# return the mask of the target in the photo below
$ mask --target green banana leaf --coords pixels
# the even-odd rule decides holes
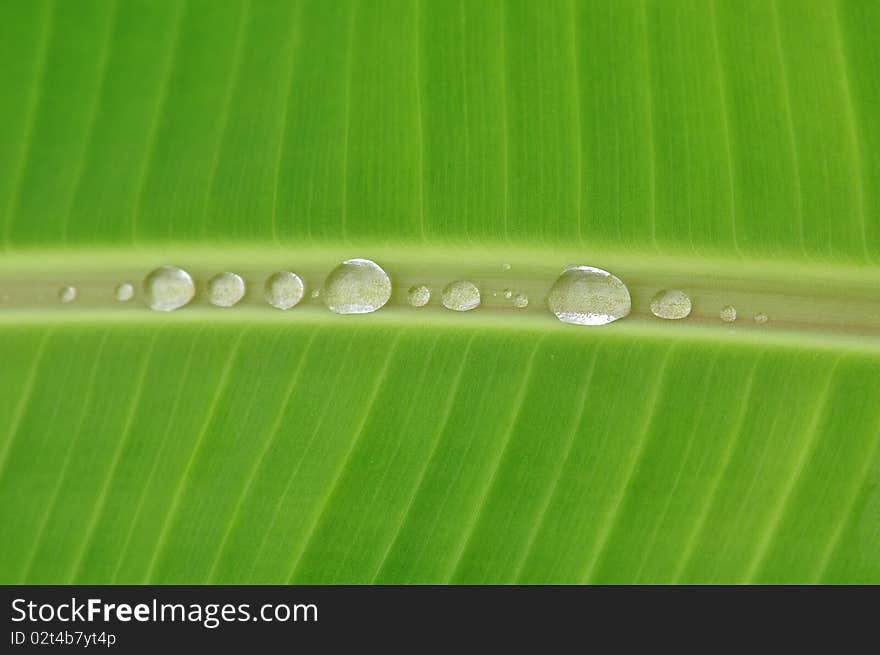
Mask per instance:
[[[880,3],[868,0],[3,0],[0,17],[0,583],[880,583]],[[630,287],[632,314],[599,328],[561,323],[548,309],[546,297],[560,271],[573,263],[609,269]],[[354,256],[375,259],[393,280],[391,300],[375,314],[335,315],[312,293],[339,262]],[[194,302],[169,314],[148,309],[141,281],[163,264],[186,268],[197,284]],[[305,299],[286,312],[263,299],[264,279],[278,269],[295,271],[305,281]],[[222,309],[209,303],[206,281],[221,270],[237,272],[249,288],[238,306]],[[440,292],[452,280],[471,280],[481,289],[482,305],[469,313],[444,309]],[[650,313],[654,293],[682,288],[694,303],[688,319],[663,321]],[[427,307],[410,307],[406,291],[415,284],[432,290]],[[131,302],[117,302],[113,289],[126,281],[136,288]],[[725,306],[737,308],[736,322],[719,319]],[[72,303],[58,300],[65,286],[77,289]]]

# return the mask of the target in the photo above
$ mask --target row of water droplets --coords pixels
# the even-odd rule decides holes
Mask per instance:
[[[580,325],[603,325],[626,317],[631,311],[631,297],[627,287],[617,276],[593,266],[577,265],[565,268],[551,288],[547,300],[550,310],[562,322]],[[362,314],[375,312],[386,304],[391,297],[392,285],[388,275],[375,261],[357,258],[341,262],[326,278],[323,290],[313,289],[311,297],[322,297],[326,307],[336,314]],[[182,268],[163,266],[149,273],[143,281],[144,300],[155,311],[171,311],[187,305],[195,298],[196,288],[191,275]],[[264,296],[267,303],[280,310],[287,310],[298,305],[305,295],[305,284],[297,273],[285,270],[272,273],[264,282]],[[239,274],[222,271],[207,282],[208,300],[217,307],[232,307],[243,299],[247,284]],[[650,304],[651,313],[660,319],[677,320],[688,318],[692,308],[691,298],[680,289],[663,289],[653,297]],[[481,305],[481,292],[477,285],[467,280],[456,280],[445,286],[441,293],[441,303],[448,309],[461,312],[475,309]],[[409,287],[407,298],[412,307],[425,307],[433,295],[426,285]],[[529,307],[529,297],[506,288],[501,294],[517,309]],[[117,286],[115,293],[117,301],[126,302],[134,298],[134,286],[126,282]],[[62,303],[72,303],[78,295],[75,286],[65,286],[58,291]],[[720,312],[720,320],[730,323],[738,319],[735,307],[727,305]],[[765,323],[769,319],[765,313],[754,315],[755,323]]]

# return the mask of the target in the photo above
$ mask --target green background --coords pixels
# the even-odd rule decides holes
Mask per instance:
[[[759,280],[770,269],[809,270],[832,285],[850,275],[877,281],[880,252],[880,3],[867,0],[290,1],[1,1],[0,9],[0,228],[6,261],[77,277],[91,255],[166,264],[163,252],[197,252],[222,271],[227,253],[246,246],[256,262],[322,249],[364,256],[378,247],[424,262],[434,278],[467,276],[476,261],[522,251],[551,268],[621,257],[648,270],[723,268],[728,279]],[[671,582],[880,582],[880,347],[876,334],[848,339],[846,324],[802,339],[794,333],[739,333],[708,322],[678,331],[627,318],[638,327],[565,328],[549,314],[516,324],[515,317],[419,315],[393,306],[361,320],[294,310],[281,321],[267,309],[222,320],[193,307],[159,318],[140,305],[118,322],[110,305],[94,313],[25,313],[0,305],[0,583]],[[880,324],[877,286],[864,321]],[[16,284],[6,263],[0,287]]]

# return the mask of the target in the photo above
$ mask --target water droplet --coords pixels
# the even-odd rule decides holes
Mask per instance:
[[[627,316],[631,310],[631,299],[627,287],[619,278],[604,270],[588,266],[572,266],[565,269],[551,288],[548,298],[548,304],[551,310],[561,322],[582,325],[603,325]]]
[[[658,292],[653,298],[650,305],[651,312],[654,316],[664,319],[682,319],[687,317],[691,312],[692,306],[691,301],[688,295],[682,291],[677,289],[668,289]]]
[[[118,302],[125,302],[129,300],[133,297],[134,293],[134,288],[132,284],[126,282],[118,285],[115,290],[115,296]]]
[[[528,297],[522,294],[518,294],[513,298],[513,303],[516,308],[524,308],[528,307],[529,303]]]
[[[77,289],[72,286],[66,286],[59,289],[58,297],[61,302],[65,304],[72,302],[76,299],[77,295]]]
[[[513,290],[508,288],[503,291],[503,295],[505,299],[511,299],[513,296]]]
[[[221,307],[231,307],[238,303],[244,295],[245,291],[245,281],[238,275],[231,272],[222,272],[211,278],[208,283],[208,296],[211,303],[216,306]]]
[[[442,304],[447,308],[456,311],[468,311],[478,307],[481,301],[479,288],[471,282],[459,280],[452,282],[445,287],[442,292]]]
[[[266,301],[274,307],[282,310],[286,310],[298,304],[304,295],[304,285],[300,277],[294,273],[287,271],[281,271],[273,274],[267,278],[264,288]]]
[[[503,270],[507,271],[511,270],[511,264],[507,263],[503,263],[502,266]]]
[[[320,297],[321,293],[319,289],[315,288],[317,289],[313,289],[310,293],[310,297],[312,298],[316,298]]]
[[[729,305],[723,308],[720,312],[720,317],[722,321],[727,322],[734,322],[737,317],[737,312],[735,306]]]
[[[373,261],[359,258],[345,261],[336,267],[326,278],[324,288],[324,302],[331,311],[340,314],[364,314],[376,311],[385,305],[390,298],[392,288],[390,279],[385,271]]]
[[[758,313],[754,315],[754,321],[759,324],[762,324],[767,322],[768,320],[768,316],[764,313]]]
[[[425,286],[413,286],[408,291],[408,300],[411,306],[416,307],[423,307],[430,301],[431,293],[429,289]]]
[[[159,311],[172,311],[188,304],[195,295],[195,286],[190,274],[179,268],[171,266],[163,266],[149,273],[144,281],[145,301],[151,309]]]

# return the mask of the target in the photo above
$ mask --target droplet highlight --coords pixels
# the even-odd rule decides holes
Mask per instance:
[[[325,280],[323,297],[325,305],[334,313],[346,315],[372,313],[384,306],[390,298],[392,288],[390,278],[380,266],[371,260],[358,258],[344,261],[333,270]]]
[[[152,309],[158,311],[171,311],[184,306],[192,300],[195,294],[195,286],[191,276],[185,270],[171,266],[163,266],[149,273],[144,281],[144,296],[146,304]]]
[[[77,291],[76,287],[70,286],[66,286],[59,289],[58,293],[58,297],[61,302],[65,304],[71,303],[76,299],[77,295]]]
[[[683,319],[689,316],[691,312],[692,306],[690,297],[683,291],[676,289],[666,289],[657,293],[651,301],[650,308],[653,315],[659,318],[671,320],[676,320]]]
[[[279,271],[269,276],[264,284],[265,297],[268,303],[277,309],[286,310],[292,308],[300,302],[304,294],[304,284],[299,276],[289,271]]]
[[[211,278],[208,283],[208,298],[213,305],[220,307],[231,307],[238,303],[244,296],[246,289],[245,283],[241,276],[231,272],[222,272]]]
[[[737,311],[735,307],[731,305],[727,305],[720,312],[720,317],[722,321],[730,323],[735,321],[737,317]]]
[[[117,301],[122,302],[126,302],[132,299],[134,292],[134,288],[132,284],[126,282],[118,285],[115,289],[115,296]]]
[[[424,307],[430,301],[431,293],[427,286],[413,286],[408,291],[408,301],[411,306],[416,307]]]
[[[565,269],[551,288],[548,298],[548,305],[559,320],[566,323],[591,326],[602,325],[624,318],[631,312],[631,298],[627,287],[620,279],[607,271],[589,266],[572,266]]]
[[[479,307],[481,302],[480,291],[476,285],[469,281],[460,280],[449,283],[442,291],[442,304],[448,309],[455,311],[468,311]]]

